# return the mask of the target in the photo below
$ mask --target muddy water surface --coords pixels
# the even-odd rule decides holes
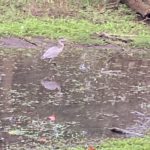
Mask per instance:
[[[40,60],[40,54],[24,55],[24,53],[9,54],[0,56],[0,132],[1,144],[9,146],[13,149],[13,145],[22,145],[35,146],[33,143],[52,145],[54,146],[58,145],[57,140],[69,145],[82,143],[81,141],[85,139],[91,142],[95,139],[98,139],[115,136],[110,132],[110,128],[114,127],[118,127],[141,133],[145,133],[150,127],[150,60],[128,56],[127,54],[115,53],[111,53],[107,50],[95,49],[97,50],[82,48],[84,49],[65,49],[53,62],[49,63],[48,61]],[[51,115],[55,116],[55,121],[50,121]]]

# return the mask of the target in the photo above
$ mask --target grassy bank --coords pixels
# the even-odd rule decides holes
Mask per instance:
[[[4,6],[0,8],[2,12],[0,16],[0,35],[3,36],[45,36],[51,38],[66,37],[76,42],[92,44],[97,43],[103,43],[100,38],[91,38],[91,35],[97,32],[106,32],[106,33],[132,39],[133,41],[132,45],[143,47],[150,47],[150,26],[146,25],[141,22],[135,21],[136,17],[134,13],[129,10],[124,6],[120,6],[118,10],[109,10],[102,14],[90,7],[85,10],[78,9],[78,13],[73,13],[75,14],[71,17],[69,14],[57,17],[51,15],[47,16],[45,11],[41,12],[42,16],[34,16],[33,11],[23,12],[23,6],[25,6],[25,2],[21,5],[20,3],[16,4],[11,4],[12,6],[8,8],[9,5],[6,5],[6,3],[2,3]],[[39,8],[42,9],[42,6]]]
[[[149,150],[150,148],[150,137],[146,137],[144,138],[135,138],[125,139],[113,140],[109,140],[105,142],[100,145],[93,147],[92,145],[92,147],[96,149],[94,150]],[[85,150],[85,148],[78,147],[80,148],[72,148],[67,150]],[[93,150],[91,149],[90,149],[88,150]]]

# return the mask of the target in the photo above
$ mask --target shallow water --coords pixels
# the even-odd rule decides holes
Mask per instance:
[[[90,49],[67,49],[52,62],[40,60],[40,54],[35,56],[26,56],[22,53],[6,56],[1,56],[0,63],[0,118],[1,132],[0,137],[3,137],[7,143],[14,143],[20,141],[20,134],[18,139],[17,134],[13,135],[11,131],[24,129],[25,131],[30,130],[37,129],[36,133],[40,132],[41,135],[37,135],[38,137],[42,136],[47,137],[43,131],[52,127],[60,126],[60,131],[52,129],[56,139],[65,134],[64,138],[73,139],[72,143],[77,143],[76,138],[86,138],[90,141],[98,139],[115,136],[108,130],[113,127],[119,127],[125,129],[131,130],[136,132],[143,133],[150,127],[150,123],[147,123],[148,117],[150,120],[150,60],[146,59],[143,59],[117,53],[108,54],[108,51],[98,49],[94,50],[89,48]],[[45,126],[51,121],[47,119],[50,115],[55,115],[56,121],[49,127]],[[31,137],[27,136],[25,140]]]

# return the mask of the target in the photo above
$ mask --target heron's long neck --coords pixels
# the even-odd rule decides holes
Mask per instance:
[[[61,46],[63,48],[64,47],[64,43],[60,41],[58,43],[60,48]]]

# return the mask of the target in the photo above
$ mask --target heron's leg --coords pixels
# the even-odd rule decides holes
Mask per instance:
[[[52,59],[50,59],[49,62],[50,64],[52,61]]]
[[[57,66],[55,62],[52,62],[53,59],[50,59],[49,62],[50,63],[54,65],[55,66]]]

